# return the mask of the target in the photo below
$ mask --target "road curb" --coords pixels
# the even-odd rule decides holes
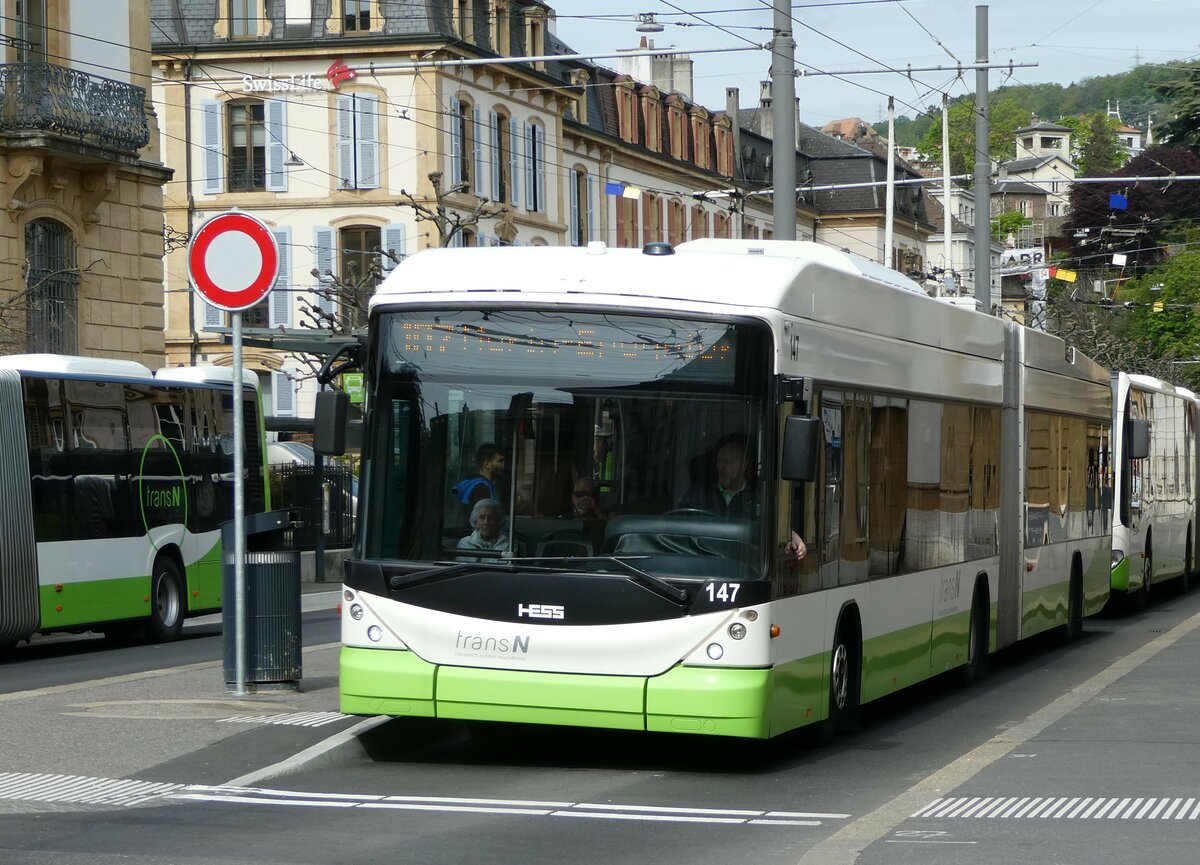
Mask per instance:
[[[391,716],[375,716],[366,719],[284,760],[226,782],[223,786],[234,787],[256,786],[266,781],[307,769],[335,765],[364,757],[366,752],[358,737],[391,719]]]

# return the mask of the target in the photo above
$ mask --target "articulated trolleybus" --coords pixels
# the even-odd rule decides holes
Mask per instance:
[[[216,367],[170,368],[153,373],[137,362],[52,355],[0,356],[0,404],[12,408],[0,414],[0,644],[5,647],[39,632],[95,630],[122,637],[142,632],[154,641],[178,638],[186,616],[221,609],[220,524],[233,518],[233,416],[231,370]],[[250,374],[244,391],[246,510],[253,513],[268,507],[263,461],[262,420],[254,375]]]
[[[342,711],[768,738],[811,723],[845,730],[859,705],[950,670],[967,682],[985,669],[988,653],[1050,628],[1070,636],[1108,600],[1111,524],[1098,491],[1110,473],[1111,392],[1108,372],[1055,338],[934,300],[900,274],[826,247],[802,242],[708,240],[628,251],[604,247],[431,250],[398,266],[372,298],[369,343],[363,363],[369,383],[358,538],[345,574],[340,689]],[[318,407],[319,447],[336,452],[341,401],[334,396]]]

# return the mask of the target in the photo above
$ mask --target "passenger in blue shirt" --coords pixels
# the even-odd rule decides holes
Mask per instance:
[[[478,469],[477,475],[459,482],[453,489],[454,497],[464,505],[473,505],[483,498],[498,499],[496,480],[506,469],[506,460],[504,454],[495,443],[484,443],[477,448],[476,457]]]

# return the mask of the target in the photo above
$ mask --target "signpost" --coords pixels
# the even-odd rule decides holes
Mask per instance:
[[[247,646],[245,571],[245,537],[244,474],[245,468],[242,353],[242,310],[252,307],[264,299],[279,277],[280,255],[274,236],[262,220],[233,208],[212,218],[199,227],[188,244],[188,271],[191,284],[209,304],[231,312],[233,359],[234,511],[234,568],[236,620],[236,694],[246,694]]]

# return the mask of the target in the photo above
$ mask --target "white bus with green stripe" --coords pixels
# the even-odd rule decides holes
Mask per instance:
[[[944,673],[968,681],[984,671],[989,653],[1047,630],[1071,637],[1108,600],[1111,519],[1097,493],[1110,467],[1111,395],[1108,372],[1056,338],[934,300],[896,272],[815,243],[705,239],[676,246],[427,250],[409,258],[376,290],[362,366],[368,384],[358,534],[345,574],[340,689],[342,712],[549,724],[766,738],[809,724],[849,728],[859,705]],[[476,473],[475,453],[493,443],[506,457],[505,473],[490,479],[503,521],[495,549],[480,549],[455,488]],[[698,494],[716,491],[716,453],[731,439],[745,448],[744,503],[736,514],[696,505]],[[579,481],[599,485],[599,512],[578,515],[570,501]],[[335,453],[337,427],[318,405],[318,446]],[[794,533],[807,541],[807,556],[795,557]]]
[[[1195,569],[1197,464],[1197,397],[1193,392],[1150,376],[1114,371],[1112,381],[1115,414],[1114,429],[1113,541],[1111,578],[1113,594],[1138,608],[1144,607],[1153,587],[1175,579],[1186,588]]]
[[[95,630],[123,638],[141,633],[155,641],[178,638],[186,616],[219,611],[222,600],[220,526],[233,517],[233,419],[231,370],[216,367],[172,368],[153,373],[137,362],[52,355],[0,356],[0,404],[11,408],[0,415],[0,600],[0,647],[40,633]],[[249,374],[244,392],[248,513],[266,510],[268,493],[263,465],[263,426],[255,378]]]

